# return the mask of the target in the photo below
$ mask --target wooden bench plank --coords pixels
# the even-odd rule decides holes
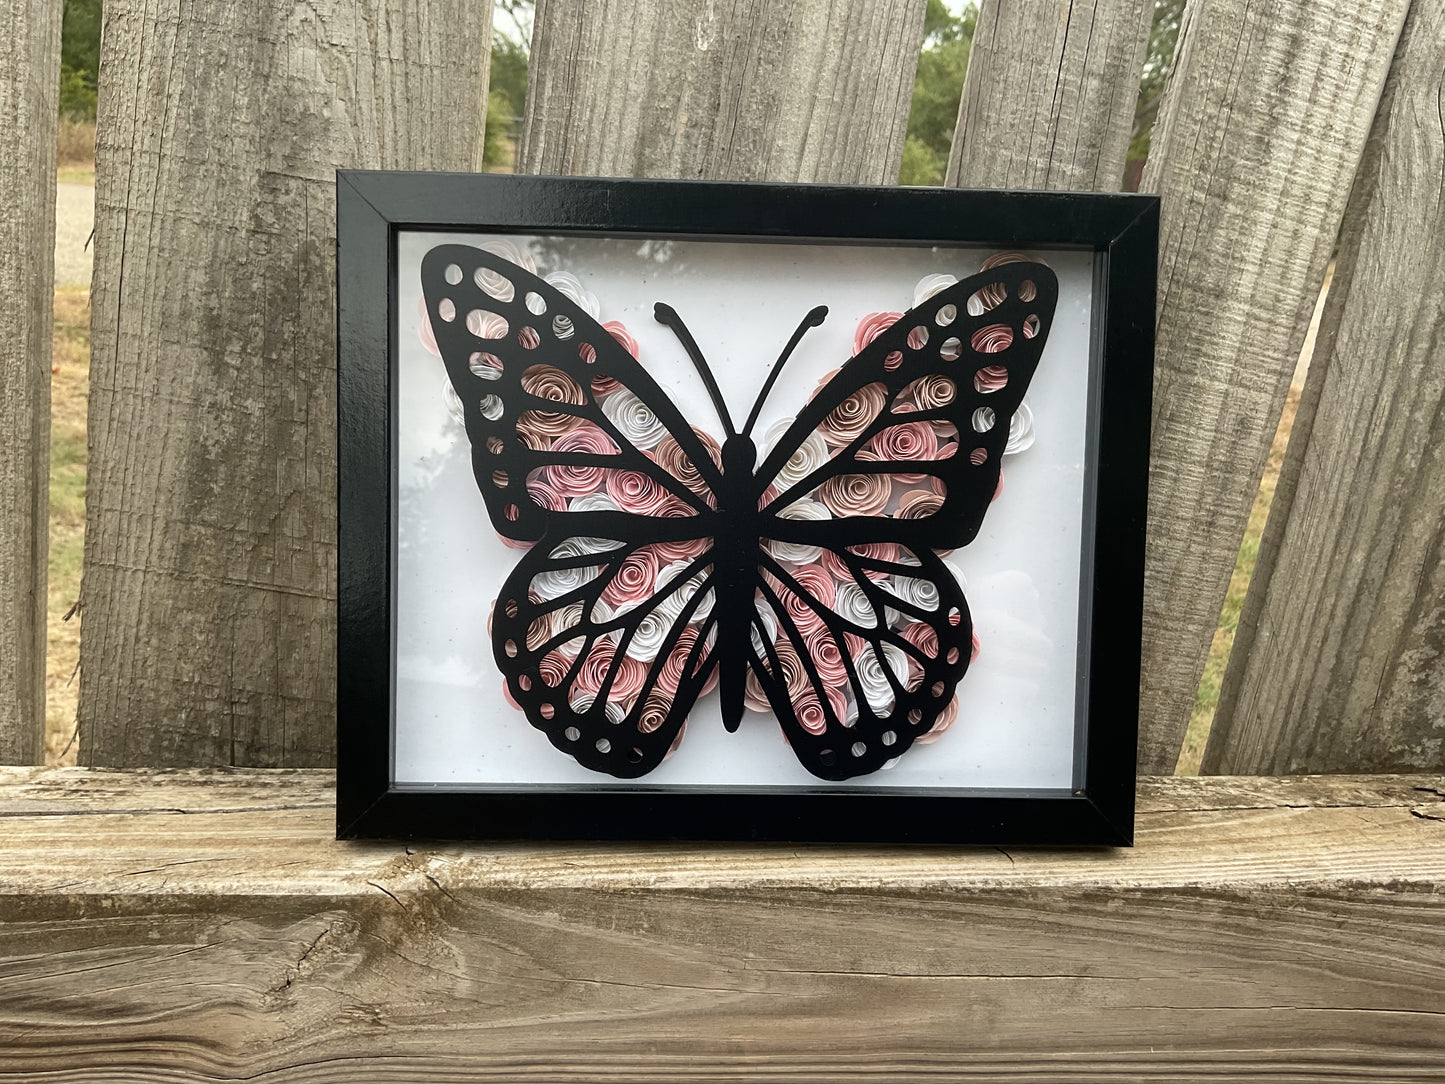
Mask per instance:
[[[86,763],[122,765],[325,765],[333,760],[335,717],[335,171],[337,167],[465,169],[480,162],[490,36],[490,0],[430,0],[401,7],[382,0],[256,6],[217,0],[118,0],[106,3],[97,144],[96,251],[79,752]]]
[[[537,5],[519,171],[532,173],[881,184],[897,182],[923,29],[924,0],[804,0],[783,4],[762,0],[741,0],[722,6],[710,0],[574,0]]]
[[[1063,190],[1117,191],[1121,184],[1154,5],[1150,0],[1110,0],[1062,5],[983,0],[971,48],[955,136],[951,148],[947,184],[959,186]]]
[[[61,5],[43,0],[0,0],[0,219],[0,616],[0,763],[33,764],[43,760],[44,748],[51,351],[57,119]]]
[[[1409,0],[1316,3],[1311,0],[1193,0],[1185,11],[1176,55],[1141,188],[1161,194],[1161,234],[1141,703],[1141,771],[1158,774],[1173,771],[1259,481],[1401,28]]]
[[[1433,0],[1413,4],[1346,217],[1336,274],[1231,657],[1203,766],[1210,772],[1403,771],[1445,769],[1445,662],[1438,647],[1445,639],[1445,557],[1445,415],[1445,217],[1439,192],[1445,165],[1445,2]]]
[[[328,1081],[697,1079],[830,1080],[921,1077],[1039,1081],[1135,1079],[1329,1081],[1433,1079],[1445,1072],[1445,779],[1435,777],[1147,780],[1142,783],[1137,847],[1094,851],[579,845],[412,847],[332,841],[331,776],[318,772],[111,772],[0,770],[0,816],[10,845],[0,854],[0,1046],[5,1071],[63,1079]]]

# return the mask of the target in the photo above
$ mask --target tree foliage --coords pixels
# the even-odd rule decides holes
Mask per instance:
[[[504,18],[504,28],[494,28],[491,52],[488,103],[483,161],[485,169],[510,164],[524,109],[528,74],[529,44],[534,4],[531,0],[496,0],[493,19]]]
[[[1142,75],[1128,155],[1130,159],[1142,160],[1147,158],[1153,129],[1158,113],[1167,77],[1171,69],[1178,38],[1185,0],[1156,0],[1151,32]]]
[[[63,115],[80,119],[95,119],[101,23],[101,0],[64,0],[62,16],[61,67],[59,93],[59,111]]]
[[[971,3],[960,15],[953,15],[941,0],[928,0],[924,44],[918,63],[900,175],[900,183],[914,185],[938,185],[944,180],[950,148],[956,124],[964,77],[977,18],[977,7]]]

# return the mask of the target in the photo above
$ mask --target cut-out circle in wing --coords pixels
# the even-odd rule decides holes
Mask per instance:
[[[565,293],[514,263],[480,247],[453,244],[434,247],[422,258],[421,281],[430,328],[463,412],[476,481],[495,529],[507,539],[535,543],[553,523],[561,530],[628,538],[641,526],[613,516],[575,524],[559,478],[574,481],[580,472],[612,496],[617,509],[670,517],[707,516],[722,481],[714,444],[687,423],[671,400],[623,344]],[[656,461],[662,442],[670,440],[691,472],[685,475]],[[700,524],[691,531],[694,537],[712,533]]]

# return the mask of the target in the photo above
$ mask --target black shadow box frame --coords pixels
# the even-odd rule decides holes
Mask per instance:
[[[1128,845],[1132,842],[1159,204],[1156,196],[1109,195],[344,171],[338,173],[339,372],[338,838],[698,840],[1015,845]],[[808,243],[962,245],[1083,250],[1093,254],[1091,303],[1073,785],[1066,788],[873,788],[825,783],[789,788],[631,783],[438,785],[395,782],[398,236],[408,230]]]

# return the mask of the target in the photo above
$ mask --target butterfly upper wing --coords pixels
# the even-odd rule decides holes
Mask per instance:
[[[1052,323],[1058,292],[1057,276],[1045,264],[1014,261],[949,286],[906,313],[827,380],[766,457],[758,473],[759,489],[784,476],[798,450],[824,436],[829,455],[820,466],[787,485],[774,485],[779,494],[766,509],[779,521],[769,525],[769,534],[826,542],[837,533],[825,523],[795,521],[789,506],[816,497],[820,489],[843,490],[859,511],[849,517],[848,542],[890,541],[941,549],[957,548],[973,540],[998,485],[1000,466],[1011,423],[1037,366]],[[881,489],[875,476],[921,475],[940,500],[915,503],[907,519],[872,510]],[[920,422],[931,432],[917,440]]]
[[[766,457],[757,481],[777,496],[764,499],[763,538],[749,688],[776,714],[800,762],[816,776],[838,781],[875,771],[953,717],[955,688],[966,672],[973,649],[972,624],[964,594],[935,551],[965,545],[974,538],[999,482],[999,468],[1010,425],[1042,353],[1057,299],[1057,279],[1043,264],[1018,262],[995,267],[943,290],[901,317],[827,381]]]
[[[452,244],[433,247],[422,259],[421,276],[427,319],[459,402],[472,451],[474,474],[495,529],[506,538],[527,543],[540,539],[549,525],[581,514],[559,508],[551,478],[559,471],[602,471],[613,481],[624,471],[641,475],[667,501],[667,515],[698,515],[713,507],[721,476],[714,452],[629,351],[577,303],[554,286],[500,255],[471,245]],[[691,470],[669,469],[658,461],[663,440],[671,440]],[[608,523],[611,534],[642,529],[640,524]],[[632,424],[630,433],[616,419],[623,410]],[[578,523],[579,533],[591,533],[595,527]]]

